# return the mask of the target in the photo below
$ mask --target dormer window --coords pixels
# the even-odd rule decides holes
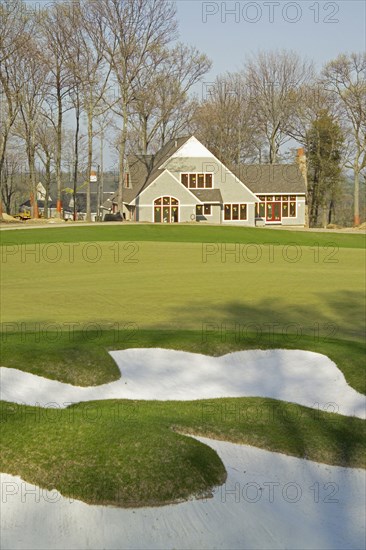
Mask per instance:
[[[181,183],[186,187],[190,189],[196,189],[213,188],[213,173],[181,173]]]

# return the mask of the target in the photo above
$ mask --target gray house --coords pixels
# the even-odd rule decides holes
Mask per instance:
[[[201,143],[193,136],[170,141],[154,156],[129,156],[125,186],[123,190],[123,215],[126,220],[141,222],[165,223],[198,222],[252,226],[272,224],[293,225],[305,225],[305,180],[301,172],[301,163],[292,165],[243,165],[232,170],[225,166]],[[117,194],[102,205],[105,213],[117,213]]]

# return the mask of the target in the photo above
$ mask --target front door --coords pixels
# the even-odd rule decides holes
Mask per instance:
[[[274,202],[267,202],[266,205],[266,221],[271,222],[280,222],[281,220],[281,202],[276,202],[272,201]]]

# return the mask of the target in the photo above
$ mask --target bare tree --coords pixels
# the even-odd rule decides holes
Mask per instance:
[[[347,130],[351,143],[347,156],[346,167],[352,169],[354,174],[354,225],[360,225],[359,201],[360,187],[360,176],[362,172],[366,167],[366,53],[361,54],[353,53],[349,55],[342,54],[336,59],[327,64],[323,72],[325,87],[332,93],[336,100],[338,108]]]
[[[237,165],[256,156],[260,146],[260,137],[253,120],[254,116],[253,105],[250,99],[243,75],[238,73],[228,73],[215,79],[217,80],[207,88],[207,96],[198,108],[194,118],[195,131],[200,139],[225,163],[229,165]]]
[[[18,70],[22,76],[23,84],[19,94],[19,104],[20,120],[17,128],[17,132],[20,138],[24,139],[26,150],[29,172],[29,179],[31,194],[33,198],[32,213],[33,217],[38,217],[36,179],[36,151],[37,145],[36,132],[37,126],[40,120],[42,108],[48,89],[48,83],[47,78],[48,72],[43,54],[30,31],[27,38],[27,54],[22,57],[21,61],[18,65]]]
[[[178,44],[171,50],[167,48],[165,52],[159,51],[158,59],[153,63],[142,70],[135,81],[135,97],[132,107],[132,123],[137,135],[137,149],[142,155],[147,155],[152,146],[154,150],[159,149],[170,139],[176,137],[187,129],[194,112],[194,101],[190,100],[188,94],[193,85],[197,83],[210,68],[211,63],[205,55],[200,53],[196,48]]]
[[[111,69],[110,65],[105,68],[105,60],[103,52],[103,41],[101,35],[95,32],[94,24],[95,20],[89,9],[89,2],[82,1],[74,4],[65,17],[63,28],[65,48],[67,52],[67,64],[70,69],[74,82],[75,95],[77,95],[76,112],[80,112],[80,108],[85,112],[87,120],[88,146],[88,162],[85,185],[86,189],[86,220],[91,222],[91,194],[90,185],[93,157],[93,142],[94,132],[93,125],[96,112],[109,110],[109,106],[104,103]]]
[[[94,32],[102,44],[104,55],[112,70],[116,83],[116,100],[113,111],[121,118],[122,126],[120,133],[119,156],[118,210],[123,213],[123,189],[125,177],[125,165],[126,149],[130,119],[130,108],[136,93],[135,83],[141,71],[156,61],[159,50],[163,49],[175,36],[176,27],[175,16],[176,11],[172,2],[165,0],[126,0],[122,2],[118,0],[100,0],[96,2],[89,0],[89,9],[94,18]]]
[[[61,172],[62,160],[62,148],[63,120],[65,112],[72,108],[72,103],[69,101],[70,93],[74,85],[67,62],[67,54],[64,29],[65,23],[65,19],[72,8],[72,4],[62,3],[54,3],[52,6],[48,6],[40,12],[37,21],[40,34],[38,39],[45,55],[46,62],[50,75],[50,90],[48,95],[49,111],[48,117],[56,132],[55,175],[56,173],[57,197],[57,216],[61,217],[62,204],[61,200],[62,190]]]
[[[302,60],[295,52],[282,50],[280,51],[260,52],[246,63],[244,72],[247,87],[254,107],[255,117],[254,122],[261,131],[266,141],[268,149],[268,159],[270,163],[276,163],[280,147],[289,139],[289,128],[298,104],[298,94],[303,84],[312,82],[313,71],[311,64]]]
[[[45,171],[45,185],[44,214],[44,218],[48,218],[48,205],[51,187],[52,169],[52,165],[54,164],[55,154],[56,135],[54,126],[50,124],[43,115],[39,120],[35,132],[36,136],[37,148],[36,152],[44,167]]]
[[[22,87],[22,80],[18,70],[18,65],[23,55],[26,38],[26,31],[28,23],[28,19],[24,14],[24,6],[21,0],[17,1],[4,0],[0,5],[0,188],[2,184],[3,165],[5,161],[7,144],[10,136],[11,130],[16,120],[19,110],[19,92]],[[1,199],[0,201],[0,218],[1,216]]]
[[[5,156],[2,168],[1,181],[2,179],[1,198],[4,204],[6,213],[11,214],[15,208],[15,199],[22,191],[21,178],[25,162],[23,155],[22,149],[17,142],[13,138],[8,145]]]

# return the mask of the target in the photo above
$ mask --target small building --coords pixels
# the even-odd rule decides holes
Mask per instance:
[[[128,157],[126,179],[122,197],[124,219],[138,222],[171,223],[194,222],[251,226],[273,224],[303,226],[305,222],[305,180],[299,164],[265,165],[243,165],[230,170],[202,144],[193,136],[170,140],[155,156],[144,156],[132,155]],[[118,195],[114,194],[103,202],[103,213],[116,213],[118,209]]]
[[[76,219],[78,220],[85,221],[87,214],[87,192],[76,192]],[[72,220],[74,215],[74,198],[71,193],[63,202],[64,206],[63,213],[64,211],[64,218]],[[91,209],[91,221],[97,221],[98,211],[98,195],[96,191],[91,191],[90,195]],[[103,192],[102,202],[115,193]]]
[[[56,217],[57,213],[57,207],[56,203],[55,203],[50,200],[49,199],[48,206],[48,218]],[[31,213],[31,210],[33,205],[30,200],[29,198],[28,200],[22,203],[19,207],[19,212],[24,213],[22,212],[27,212]],[[37,198],[37,202],[38,214],[40,217],[44,217],[45,201]]]

